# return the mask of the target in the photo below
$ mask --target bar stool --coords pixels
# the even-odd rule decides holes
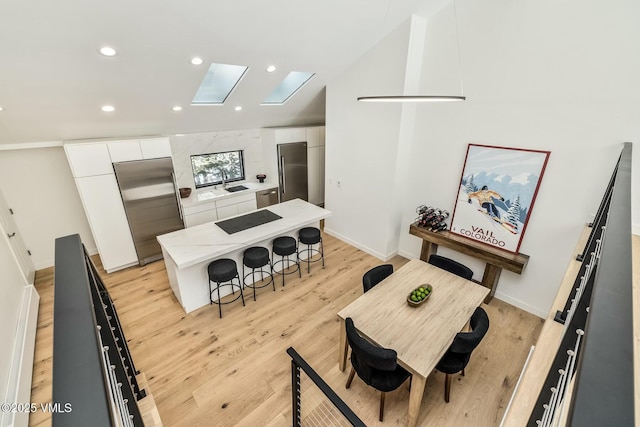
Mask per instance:
[[[295,238],[288,236],[282,236],[274,239],[272,247],[272,261],[274,258],[274,254],[280,256],[281,259],[272,263],[272,266],[274,273],[282,275],[283,281],[283,287],[285,284],[285,275],[295,273],[297,270],[301,279],[301,273],[297,250],[297,242]],[[286,268],[289,269],[291,261],[289,257],[294,254],[296,254],[296,258],[295,263],[296,267],[293,271],[285,272],[284,260],[288,262]],[[281,271],[276,271],[276,266],[279,264],[283,265]]]
[[[253,298],[256,302],[256,288],[261,288],[272,284],[274,292],[276,291],[274,278],[273,277],[273,270],[269,256],[269,252],[267,248],[257,246],[246,249],[243,254],[243,285],[253,289]],[[256,285],[255,276],[256,270],[261,273],[261,281],[265,281],[264,276],[266,272],[270,279],[268,282],[261,285]],[[246,281],[247,277],[251,275],[252,277],[252,283],[247,285]],[[245,274],[245,266],[251,269],[251,273]],[[269,271],[262,268],[266,266],[269,266]]]
[[[243,307],[245,304],[242,287],[238,273],[236,263],[233,259],[222,258],[209,263],[207,268],[208,272],[209,284],[210,304],[218,304],[220,317],[222,317],[221,305],[230,303],[235,301],[239,298],[242,298]],[[235,287],[238,287],[240,291],[238,296],[232,300],[224,302],[221,302],[220,298],[220,288],[224,286],[231,286],[232,292],[235,295]],[[217,290],[218,298],[215,302],[212,297],[213,292]],[[210,282],[215,282],[217,286],[213,290]],[[238,278],[238,284],[233,283],[233,278]]]
[[[299,230],[298,237],[300,244],[308,245],[306,249],[301,249],[298,253],[298,257],[300,260],[300,254],[306,251],[307,255],[308,274],[310,272],[310,263],[313,262],[322,261],[323,269],[325,265],[324,261],[323,244],[320,229],[313,227],[306,227]],[[316,254],[320,255],[319,259],[312,260],[310,259]],[[314,244],[319,244],[318,248],[313,248]]]

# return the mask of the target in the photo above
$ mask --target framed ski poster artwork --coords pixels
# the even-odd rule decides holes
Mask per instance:
[[[522,239],[527,226],[550,153],[549,151],[532,150],[469,144],[467,151],[450,228],[450,232],[511,252],[518,253]]]

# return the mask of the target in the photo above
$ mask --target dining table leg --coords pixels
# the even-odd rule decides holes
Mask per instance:
[[[348,350],[346,331],[346,327],[345,320],[339,317],[340,338],[339,345],[339,367],[340,371],[344,371],[346,367],[347,354]]]
[[[411,381],[411,386],[409,400],[408,418],[407,427],[416,427],[420,413],[422,399],[426,384],[426,378],[415,373],[413,373]]]

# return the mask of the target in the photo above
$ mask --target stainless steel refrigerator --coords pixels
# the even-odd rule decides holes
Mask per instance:
[[[307,161],[307,142],[297,142],[293,143],[280,144],[277,146],[279,179],[280,203],[290,200],[299,198],[308,202],[308,184]]]
[[[123,162],[113,164],[138,258],[140,265],[144,265],[148,263],[162,258],[161,248],[157,241],[156,236],[184,228],[180,203],[178,199],[171,158],[154,159]]]

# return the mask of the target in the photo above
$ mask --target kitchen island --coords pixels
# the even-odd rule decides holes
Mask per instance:
[[[208,223],[158,236],[157,239],[162,249],[169,281],[173,292],[187,314],[210,303],[209,299],[207,266],[212,261],[219,258],[230,258],[236,261],[239,273],[242,274],[242,252],[250,246],[263,246],[271,250],[271,243],[274,238],[287,235],[297,238],[298,229],[309,226],[319,227],[319,221],[329,216],[332,212],[299,199],[270,206],[266,209],[282,218],[241,231],[229,235],[214,222]]]

